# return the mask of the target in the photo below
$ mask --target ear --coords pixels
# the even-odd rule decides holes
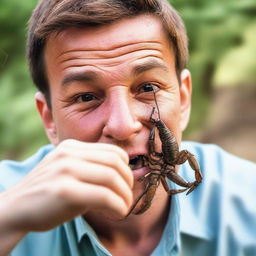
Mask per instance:
[[[45,97],[43,93],[42,92],[38,92],[35,94],[35,98],[37,109],[39,113],[44,126],[45,131],[51,143],[55,145],[57,144],[57,136],[55,123],[53,118],[51,109],[49,108]]]
[[[182,131],[184,131],[186,128],[188,124],[190,116],[191,104],[192,86],[191,75],[188,69],[187,69],[182,70],[180,77],[181,75],[180,82],[181,80],[180,90],[180,94],[181,114],[181,123],[180,123]]]

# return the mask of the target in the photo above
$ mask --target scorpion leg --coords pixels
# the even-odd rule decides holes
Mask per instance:
[[[151,205],[151,203],[154,197],[156,190],[160,183],[158,179],[159,175],[158,174],[154,174],[150,173],[152,174],[149,177],[149,182],[146,188],[138,197],[135,201],[129,212],[126,216],[127,217],[130,213],[134,211],[135,208],[138,203],[142,198],[143,197],[145,197],[141,205],[138,210],[133,213],[136,214],[141,214],[145,212]]]
[[[168,170],[167,169],[166,175],[168,179],[169,179],[178,185],[183,187],[187,187],[186,188],[185,190],[186,190],[192,186],[193,186],[193,182],[188,182],[176,173],[174,169]]]
[[[131,208],[126,216],[127,217],[131,214],[139,202],[142,198],[144,196],[146,197],[140,208],[140,209],[133,213],[136,215],[144,213],[151,205],[152,200],[154,196],[156,189],[158,185],[151,185],[149,184],[145,190],[137,197]]]
[[[134,209],[143,196],[147,193],[149,186],[147,186],[147,188],[141,193],[142,194],[138,196],[134,202],[131,208],[126,216],[127,217],[131,214]]]
[[[183,164],[187,159],[188,161],[190,166],[195,172],[195,180],[190,187],[190,188],[187,193],[188,194],[190,193],[201,183],[202,179],[202,174],[200,170],[199,165],[196,159],[193,154],[186,150],[181,150],[183,151],[180,151],[176,159],[175,164]]]
[[[187,190],[189,188],[181,189],[169,189],[169,187],[167,183],[167,182],[164,177],[161,176],[161,182],[165,190],[168,194],[169,195],[173,195],[179,193],[181,193]]]
[[[145,193],[145,198],[141,206],[140,205],[140,209],[133,213],[137,215],[140,214],[144,213],[151,205],[153,197],[154,197],[156,190],[159,184],[159,183],[156,184],[149,184],[147,188],[147,191],[144,193],[143,191],[143,196]]]

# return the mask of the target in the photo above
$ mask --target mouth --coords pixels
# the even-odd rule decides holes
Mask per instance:
[[[145,166],[144,161],[145,156],[143,155],[137,155],[135,156],[130,158],[129,162],[129,166],[133,171],[141,168]]]

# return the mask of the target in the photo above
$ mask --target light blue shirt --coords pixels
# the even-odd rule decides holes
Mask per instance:
[[[160,241],[151,255],[156,256],[174,255],[195,256],[209,256],[213,255],[224,256],[256,256],[256,164],[243,160],[225,152],[217,146],[188,142],[183,142],[182,147],[195,155],[199,162],[204,178],[199,187],[187,196],[183,194],[173,196],[167,223]],[[20,242],[10,255],[15,256],[64,256],[97,255],[102,256],[111,255],[101,244],[92,228],[79,216],[75,219],[47,232],[30,233]],[[27,174],[53,147],[49,145],[42,148],[33,156],[24,162],[2,161],[0,165],[0,190],[5,190],[12,186]],[[179,174],[188,181],[194,181],[194,172],[187,163],[181,166]]]

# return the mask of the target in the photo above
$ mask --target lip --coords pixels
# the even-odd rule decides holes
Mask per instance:
[[[139,145],[139,147],[135,148],[128,148],[124,150],[127,152],[127,153],[130,159],[138,155],[147,155],[148,153],[148,147],[147,143],[145,144],[141,142],[137,142],[133,144]]]
[[[141,167],[143,168],[139,168],[132,171],[133,172],[134,180],[137,181],[138,181],[138,179],[146,175],[150,171],[149,168],[145,167]]]
[[[142,151],[140,152],[132,153],[128,153],[129,159],[133,158],[139,155],[147,155],[147,152]]]

